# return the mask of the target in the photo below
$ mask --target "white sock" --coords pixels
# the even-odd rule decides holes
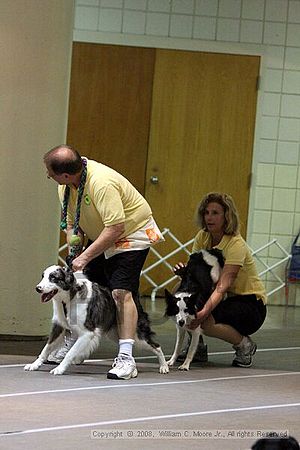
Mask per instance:
[[[132,339],[119,339],[119,354],[124,354],[132,357],[132,351],[133,345],[135,341]]]

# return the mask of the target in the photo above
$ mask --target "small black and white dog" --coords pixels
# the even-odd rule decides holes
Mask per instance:
[[[221,250],[213,249],[211,250],[200,250],[199,252],[191,254],[188,262],[186,266],[179,270],[178,274],[181,278],[181,282],[179,287],[173,296],[169,291],[165,290],[166,304],[167,306],[165,315],[174,319],[176,323],[177,333],[176,345],[173,354],[168,362],[168,366],[173,366],[181,350],[185,335],[187,330],[191,333],[192,338],[186,358],[182,365],[177,368],[180,370],[188,370],[197,348],[201,332],[201,327],[199,326],[194,330],[188,330],[188,327],[191,321],[196,318],[197,312],[201,310],[210,296],[214,288],[220,277],[222,267],[224,266],[224,261]]]
[[[53,305],[52,329],[46,345],[36,360],[31,364],[25,365],[24,370],[29,371],[38,370],[47,359],[51,352],[61,346],[66,330],[73,331],[78,338],[61,363],[49,373],[56,375],[63,374],[72,363],[86,358],[98,347],[101,337],[105,335],[114,341],[118,341],[117,321],[117,312],[115,302],[109,290],[83,277],[77,279],[71,269],[54,265],[49,267],[44,271],[41,282],[36,287],[37,292],[41,294],[41,300],[44,304],[52,299]],[[138,322],[135,340],[138,345],[153,352],[159,359],[159,373],[169,373],[169,368],[159,344],[153,341],[154,332],[151,330],[148,315],[143,310],[139,300],[135,299],[138,311]]]

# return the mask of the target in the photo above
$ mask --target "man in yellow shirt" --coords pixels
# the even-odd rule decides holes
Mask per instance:
[[[119,334],[119,353],[106,377],[114,379],[129,379],[137,376],[136,364],[132,355],[132,350],[137,323],[137,310],[132,296],[138,295],[140,274],[150,246],[164,239],[152,216],[151,208],[143,197],[125,177],[107,166],[80,156],[76,150],[68,146],[62,145],[49,150],[44,157],[48,177],[54,179],[59,185],[58,190],[62,208],[62,217],[61,228],[67,230],[67,240],[70,250],[68,261],[74,271],[85,271],[89,279],[110,288],[117,306]],[[88,245],[83,250],[83,240],[85,234],[88,239]],[[66,351],[71,345],[67,343]]]

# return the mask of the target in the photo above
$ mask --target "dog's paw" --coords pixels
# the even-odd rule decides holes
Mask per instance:
[[[171,359],[167,361],[167,365],[169,366],[173,366],[175,363],[176,359],[172,358]]]
[[[189,364],[183,364],[179,366],[178,369],[179,370],[184,371],[188,371],[189,369]]]
[[[57,366],[57,367],[51,370],[50,373],[54,375],[61,375],[66,371],[62,368],[59,367],[61,366]]]
[[[163,364],[165,365],[161,365],[159,369],[159,373],[161,374],[165,374],[169,373],[169,368],[168,364]]]
[[[24,368],[25,371],[34,371],[38,370],[41,364],[38,362],[33,362],[33,363],[25,365]]]

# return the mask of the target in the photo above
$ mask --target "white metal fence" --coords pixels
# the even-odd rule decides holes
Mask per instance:
[[[170,260],[173,256],[182,251],[186,253],[188,256],[192,253],[189,249],[192,245],[194,239],[191,239],[183,244],[167,227],[162,232],[166,240],[169,238],[176,247],[166,255],[161,255],[159,252],[159,247],[150,247],[151,255],[156,258],[155,262],[146,267],[142,272],[141,275],[150,285],[152,287],[151,298],[154,301],[159,290],[165,287],[178,278],[173,274]],[[281,289],[286,286],[286,282],[285,277],[281,277],[274,271],[280,266],[287,263],[291,256],[280,244],[277,239],[274,239],[259,248],[254,250],[249,247],[253,255],[264,268],[259,274],[262,278],[267,274],[272,274],[273,278],[278,285],[266,293],[270,296]],[[266,262],[266,258],[260,255],[261,253],[272,246],[276,246],[283,255],[276,262],[270,265]],[[168,268],[171,275],[159,284],[155,279],[155,273],[152,271],[160,266],[164,266]],[[64,264],[66,264],[62,254],[67,249],[67,244],[65,244],[59,248],[59,261]]]
[[[150,252],[156,256],[157,260],[143,270],[141,275],[150,283],[153,288],[151,295],[152,300],[154,300],[158,291],[174,281],[177,277],[173,275],[171,271],[172,267],[168,260],[183,249],[189,256],[191,252],[188,248],[193,242],[194,238],[184,243],[180,242],[178,238],[168,229],[164,229],[163,232],[165,238],[169,238],[177,244],[177,248],[166,255],[162,257],[155,247],[150,247]],[[281,278],[275,271],[275,269],[282,265],[287,263],[291,256],[280,244],[277,239],[274,239],[269,242],[258,249],[254,250],[249,247],[254,257],[265,267],[259,274],[261,278],[268,273],[272,274],[275,280],[278,285],[274,288],[267,292],[268,297],[284,287],[286,284],[285,277]],[[266,258],[261,256],[260,253],[272,246],[277,246],[283,255],[276,263],[269,265],[265,260]],[[170,269],[170,277],[159,284],[157,284],[150,274],[153,269],[162,264]]]

